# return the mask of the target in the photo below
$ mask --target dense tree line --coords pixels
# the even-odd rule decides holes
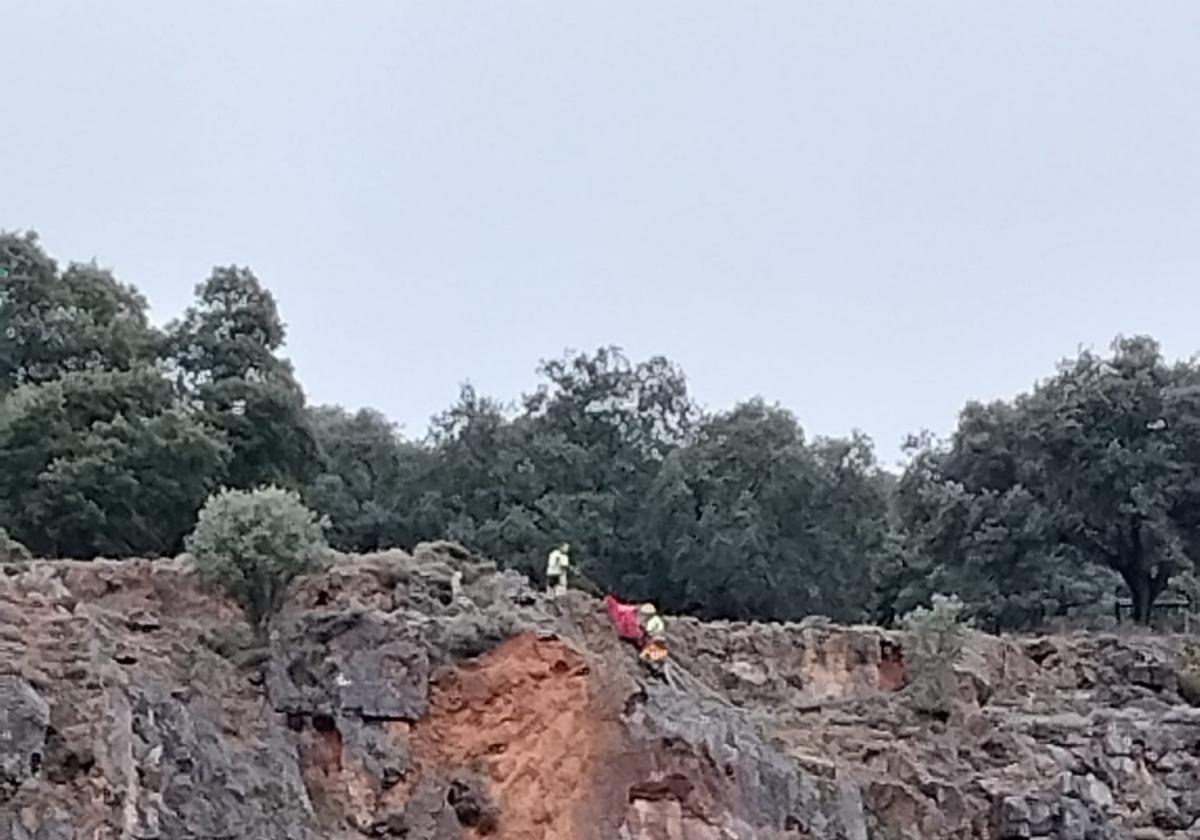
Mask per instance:
[[[168,553],[178,551],[206,497],[221,486],[243,488],[274,483],[299,489],[313,472],[319,451],[301,391],[288,364],[276,354],[285,334],[273,298],[248,270],[218,269],[196,289],[196,303],[163,330],[150,325],[145,298],[94,264],[72,264],[62,271],[31,236],[4,235],[0,242],[0,518],[12,535],[40,555],[78,557]]]
[[[1102,603],[1122,589],[1142,621],[1163,591],[1193,573],[1200,541],[1200,368],[1193,362],[1168,363],[1150,338],[1119,339],[1106,357],[1085,351],[1013,401],[967,405],[949,441],[914,438],[906,471],[897,477],[878,466],[871,441],[858,434],[839,439],[809,439],[792,413],[756,398],[716,414],[696,407],[681,369],[664,358],[631,361],[615,348],[565,355],[540,365],[540,386],[513,404],[501,404],[466,387],[421,440],[405,440],[374,410],[309,405],[289,363],[279,354],[287,336],[273,296],[247,268],[219,268],[197,286],[194,304],[161,329],[150,322],[144,296],[95,264],[56,265],[33,235],[0,234],[0,528],[37,555],[70,557],[164,555],[180,551],[204,501],[219,490],[274,486],[296,492],[329,522],[330,542],[343,551],[366,551],[450,537],[538,578],[549,547],[568,539],[583,580],[627,598],[654,598],[670,610],[710,617],[792,619],[815,613],[845,621],[890,620],[940,593],[957,593],[975,620],[994,628],[1023,628]]]
[[[1096,601],[1119,585],[1129,594],[1136,619],[1147,621],[1153,603],[1177,576],[1193,574],[1200,541],[1200,367],[1194,361],[1167,363],[1153,339],[1141,337],[1117,339],[1108,358],[1086,352],[1060,365],[1057,373],[1013,401],[966,405],[952,440],[944,447],[918,443],[896,497],[905,546],[889,580],[901,606],[925,599],[931,590],[955,591],[993,627],[1027,626]]]

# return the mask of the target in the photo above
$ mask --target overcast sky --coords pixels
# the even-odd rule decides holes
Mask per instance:
[[[663,353],[686,368],[695,397],[715,409],[758,394],[794,409],[811,435],[866,430],[891,462],[906,431],[949,431],[964,400],[1014,395],[1082,345],[1104,349],[1115,333],[1151,332],[1174,357],[1200,350],[1200,2],[700,2],[349,2],[12,0],[0,18],[0,228],[35,228],[58,260],[95,259],[144,291],[161,321],[179,312],[214,264],[249,264],[275,293],[290,329],[287,350],[312,401],[377,406],[416,436],[467,380],[503,399],[534,386],[538,358],[614,342],[636,357]]]

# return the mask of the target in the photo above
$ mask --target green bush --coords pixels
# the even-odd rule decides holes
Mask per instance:
[[[31,555],[28,549],[21,543],[12,538],[4,528],[0,527],[0,563],[16,563],[31,560]]]
[[[964,603],[955,595],[948,596],[934,594],[931,607],[917,607],[903,617],[901,624],[906,633],[905,655],[909,697],[919,711],[941,715],[948,714],[958,690],[954,667],[960,656],[964,645]]]
[[[329,552],[325,537],[326,522],[306,507],[297,494],[275,487],[249,491],[226,490],[210,498],[200,513],[197,525],[185,543],[200,573],[208,581],[221,587],[241,604],[251,625],[261,632],[268,618],[281,607],[289,583],[297,576],[319,570],[326,562]]]

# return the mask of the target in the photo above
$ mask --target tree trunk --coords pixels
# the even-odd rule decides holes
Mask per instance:
[[[1150,613],[1154,598],[1150,576],[1143,573],[1134,575],[1132,580],[1126,581],[1129,583],[1132,596],[1132,612],[1135,623],[1142,625],[1150,625]]]
[[[1119,571],[1130,590],[1132,613],[1135,623],[1141,625],[1149,625],[1152,606],[1162,587],[1162,583],[1145,568],[1145,549],[1141,537],[1141,521],[1135,518],[1130,525],[1125,555]]]
[[[1168,569],[1160,569],[1157,574],[1153,575],[1139,567],[1119,569],[1120,574],[1131,592],[1131,613],[1135,622],[1142,625],[1149,625],[1152,608],[1159,595],[1166,590],[1170,575]]]

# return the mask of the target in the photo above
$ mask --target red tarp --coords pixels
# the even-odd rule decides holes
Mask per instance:
[[[638,620],[637,606],[622,603],[610,595],[604,597],[605,608],[619,635],[623,638],[632,640],[636,642],[641,642],[643,632]]]

